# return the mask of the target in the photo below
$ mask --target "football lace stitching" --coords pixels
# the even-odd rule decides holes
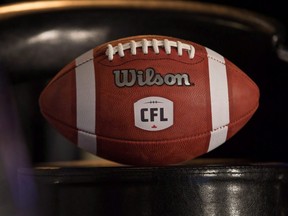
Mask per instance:
[[[137,53],[137,48],[142,48],[142,52],[145,54],[148,54],[148,48],[152,46],[154,53],[159,54],[159,47],[163,47],[167,55],[171,54],[171,48],[177,48],[178,55],[181,56],[183,55],[183,50],[186,50],[190,59],[193,59],[195,55],[195,50],[194,46],[189,44],[183,43],[179,41],[171,41],[167,39],[161,40],[154,39],[150,40],[144,39],[140,41],[136,41],[132,40],[128,43],[122,44],[123,43],[118,43],[118,45],[113,47],[111,44],[108,44],[106,52],[109,61],[113,61],[114,55],[118,53],[118,54],[121,58],[125,56],[125,50],[129,50],[129,48],[132,55],[136,55]]]

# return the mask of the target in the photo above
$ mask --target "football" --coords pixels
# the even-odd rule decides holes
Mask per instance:
[[[249,120],[258,108],[260,95],[257,85],[240,69],[220,54],[206,47],[193,42],[166,36],[150,35],[140,35],[116,40],[99,46],[83,54],[64,67],[55,76],[42,91],[39,101],[41,112],[50,124],[60,133],[80,148],[106,159],[125,164],[147,166],[176,164],[184,162],[204,154],[218,147],[240,130]]]

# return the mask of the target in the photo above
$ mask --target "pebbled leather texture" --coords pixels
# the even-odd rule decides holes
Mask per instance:
[[[165,167],[123,167],[77,167],[49,168],[21,169],[19,173],[20,199],[25,200],[33,198],[33,192],[29,186],[33,177],[39,190],[36,204],[42,216],[84,216],[120,215],[131,216],[167,215],[180,216],[197,215],[242,216],[281,216],[288,215],[288,164],[265,164],[250,164],[244,165],[234,164],[209,164],[203,165],[195,164]]]
[[[161,1],[135,1],[135,5],[131,5],[125,1],[108,1],[107,5],[103,5],[105,1],[68,1],[62,2],[52,1],[41,4],[34,2],[25,3],[20,8],[18,4],[1,8],[0,18],[0,64],[7,72],[12,82],[15,86],[15,93],[23,121],[24,130],[32,150],[33,161],[41,162],[47,158],[47,149],[53,148],[58,149],[60,145],[67,157],[59,151],[54,151],[55,158],[66,159],[71,151],[66,140],[62,139],[58,141],[59,136],[46,125],[36,104],[38,98],[47,81],[68,62],[90,49],[102,43],[123,37],[142,34],[155,34],[171,36],[193,41],[215,50],[233,62],[249,75],[260,88],[261,95],[259,108],[249,123],[224,145],[208,153],[206,157],[246,158],[264,161],[276,161],[287,162],[287,147],[288,139],[286,135],[287,127],[283,122],[287,117],[286,103],[287,79],[288,64],[279,60],[275,51],[280,47],[285,39],[285,28],[277,21],[261,15],[235,8],[230,8],[223,5],[212,5],[201,2],[179,1],[172,3]],[[55,143],[49,143],[50,137],[46,137],[50,133]],[[32,25],[36,19],[38,24]],[[68,160],[72,160],[71,156]]]

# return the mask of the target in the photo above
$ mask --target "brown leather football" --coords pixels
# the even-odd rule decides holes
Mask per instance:
[[[68,64],[54,77],[43,91],[40,97],[41,112],[50,123],[63,135],[79,147],[101,157],[125,164],[140,165],[160,165],[175,164],[189,160],[206,153],[222,144],[242,128],[257,110],[259,102],[259,90],[256,84],[240,69],[224,57],[208,48],[190,41],[165,36],[143,35],[115,40],[97,47],[85,53]]]

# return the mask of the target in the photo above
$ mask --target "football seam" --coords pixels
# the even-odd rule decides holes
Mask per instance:
[[[189,63],[178,60],[167,58],[151,59],[140,59],[142,58],[138,59],[139,58],[127,61],[124,62],[120,64],[108,65],[101,62],[102,61],[104,60],[99,60],[98,63],[104,66],[111,67],[120,66],[130,62],[138,60],[145,61],[152,61],[167,60],[172,61],[179,62],[183,64],[190,65],[195,65],[200,63],[204,61],[204,58],[200,56],[198,56],[202,59],[196,62],[190,63]]]
[[[226,65],[225,62],[222,61],[212,56],[207,54],[207,57],[222,64],[225,65]]]
[[[255,107],[254,105],[254,108],[250,110],[246,113],[236,120],[227,124],[209,131],[203,132],[192,136],[174,139],[147,141],[143,140],[139,141],[135,140],[128,140],[110,137],[107,137],[95,134],[92,133],[84,130],[75,128],[65,123],[54,117],[42,110],[41,111],[44,115],[61,124],[65,126],[74,130],[86,133],[92,135],[96,135],[97,138],[108,139],[120,142],[123,141],[121,142],[134,143],[157,143],[168,142],[183,141],[198,138],[204,136],[220,129],[224,127],[233,127],[239,122],[240,122],[245,119],[256,111],[259,105],[259,103],[257,103]]]
[[[238,74],[242,77],[251,84],[253,84],[251,85],[257,89],[258,89],[258,87],[254,81],[244,72],[236,66],[236,68],[234,67],[230,67],[230,71],[231,70],[235,72],[240,73]],[[207,57],[224,65],[227,67],[228,65],[224,62],[210,55],[207,55]],[[232,62],[225,58],[228,61],[232,64],[233,64]]]
[[[86,60],[82,62],[77,65],[76,64],[76,61],[75,64],[76,66],[74,67],[70,70],[68,72],[72,71],[72,70],[77,68],[82,65],[90,61],[95,59],[95,57],[91,58],[89,58]]]
[[[228,124],[214,129],[210,131],[208,131],[193,135],[194,136],[184,137],[175,139],[159,140],[148,141],[144,140],[138,141],[140,140],[128,140],[120,139],[109,137],[102,136],[100,135],[96,135],[96,137],[101,139],[112,140],[118,142],[135,143],[142,144],[140,143],[150,144],[170,142],[181,142],[189,140],[194,140],[192,139],[200,138],[207,135],[208,134],[212,134],[210,133],[221,129],[228,126],[230,128],[236,126],[237,124],[238,123],[246,119],[250,114],[255,112],[257,110],[258,106],[258,103],[254,108],[238,119]]]
[[[82,62],[77,65],[76,64],[75,60],[74,60],[65,66],[69,66],[73,61],[75,66],[71,66],[73,67],[71,69],[70,67],[63,71],[63,72],[59,77],[58,75],[57,79],[52,80],[52,82],[59,80],[61,78],[68,73],[69,73],[80,66],[88,62],[97,58],[100,54],[99,54],[96,56],[95,57],[93,53],[93,58],[89,58]],[[198,61],[193,63],[188,63],[181,61],[176,60],[168,58],[164,58],[158,59],[156,60],[171,60],[182,63],[188,65],[195,65],[200,63],[204,61],[204,57],[195,53],[195,56],[197,56],[202,59]],[[104,66],[110,67],[114,67],[116,65],[110,66],[105,64],[100,61],[102,61],[108,57],[106,56],[104,57],[98,61],[96,62]],[[118,65],[116,66],[120,66],[128,62],[128,63],[135,60],[131,60],[124,63]],[[152,61],[149,59],[139,59],[142,60]],[[94,50],[93,48],[93,52],[94,54]],[[218,59],[213,59],[216,60]],[[223,63],[222,61],[221,63]]]
[[[257,93],[258,91],[258,89],[259,89],[255,82],[245,73],[240,70],[242,69],[234,68],[234,67],[230,69],[237,72],[238,72],[242,78],[243,77],[247,82],[248,80],[248,83],[256,89],[257,89]],[[259,93],[258,92],[258,97],[259,97]]]
[[[93,58],[90,58],[84,61],[77,65],[76,66],[76,62],[74,67],[68,69],[61,74],[61,76],[58,76],[57,79],[52,80],[53,82],[49,84],[51,84],[56,81],[57,81],[62,78],[62,77],[68,73],[72,72],[73,70],[86,63],[96,58],[94,55]],[[237,69],[233,67],[230,68],[234,71],[237,71],[240,75],[257,89],[258,89],[258,86],[243,72],[239,69]],[[204,58],[196,54],[194,54],[200,57],[201,59],[200,61],[193,63],[188,63],[172,59],[166,58],[162,58],[158,60],[171,60],[182,63],[188,65],[195,65],[200,63],[204,61]],[[227,66],[228,65],[224,62],[210,55],[207,55],[207,57],[222,64]],[[112,66],[106,65],[100,62],[104,60],[99,60],[98,63],[105,66],[110,67],[114,67],[115,65]],[[140,60],[150,61],[152,61],[148,59],[142,59]],[[132,61],[135,61],[133,60],[129,60],[128,63]],[[126,62],[124,63],[117,66],[119,66],[124,64],[128,62]],[[74,61],[75,63],[75,60]]]
[[[251,112],[254,112],[257,108],[259,104],[257,102],[257,104],[254,109],[251,110],[238,119],[234,121],[229,123],[228,125],[224,125],[215,129],[191,136],[190,137],[180,138],[168,140],[143,141],[139,141],[123,140],[110,137],[105,137],[100,135],[96,135],[97,137],[101,137],[103,138],[116,140],[128,142],[147,142],[145,143],[154,142],[152,143],[159,142],[167,142],[171,141],[171,142],[179,140],[179,141],[184,140],[194,139],[194,138],[203,136],[214,131],[216,131],[224,127],[228,126],[232,127],[244,118],[248,116]],[[93,58],[89,58],[78,64],[71,68],[67,68],[67,70],[61,74],[62,75],[56,78],[58,79],[53,80],[53,82],[57,81],[62,78],[62,77],[68,73],[72,72],[73,70],[74,69],[96,58],[94,55]],[[47,113],[42,110],[43,113],[48,117],[52,119],[53,119],[61,124],[74,130],[83,132],[89,134],[94,135],[93,133],[86,131],[82,130],[78,130],[77,128],[72,127]],[[239,72],[239,75],[246,79],[252,86],[257,88],[258,90],[258,86],[243,72],[239,69],[238,68],[230,67],[233,71],[235,71]],[[172,59],[166,58],[162,58],[159,60],[163,60],[167,59],[189,65],[194,65],[200,63],[205,60],[204,59],[204,58],[198,55],[201,59],[200,61],[193,63],[187,63],[180,61]],[[224,65],[228,65],[226,63],[210,55],[207,55],[207,57]],[[140,59],[142,60],[152,61],[148,59]],[[100,61],[102,61],[101,59],[97,62],[103,65]],[[106,66],[110,67],[111,66],[103,64]],[[128,62],[123,63],[124,64]],[[133,61],[135,60],[130,60]]]

